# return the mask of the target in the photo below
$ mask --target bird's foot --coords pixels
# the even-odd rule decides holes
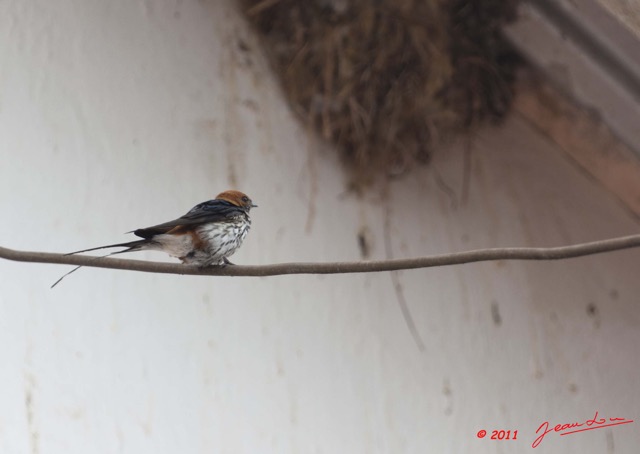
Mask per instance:
[[[214,268],[223,268],[227,266],[234,266],[235,264],[231,262],[225,257],[217,263],[203,264],[197,266],[201,269]]]

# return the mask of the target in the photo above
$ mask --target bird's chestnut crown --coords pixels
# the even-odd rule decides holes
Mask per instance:
[[[257,207],[247,195],[239,191],[233,190],[229,190],[221,193],[217,195],[216,199],[224,200],[234,205],[244,209],[249,210],[253,207]]]

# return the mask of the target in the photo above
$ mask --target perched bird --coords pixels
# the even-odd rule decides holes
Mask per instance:
[[[257,206],[242,192],[234,190],[221,192],[215,199],[198,204],[183,216],[174,220],[150,227],[138,229],[131,233],[143,239],[134,241],[103,246],[77,251],[67,254],[70,255],[108,248],[121,247],[126,249],[110,253],[112,255],[128,252],[147,250],[159,250],[179,259],[185,264],[202,267],[231,264],[228,259],[241,245],[251,227],[250,209]],[[79,268],[77,267],[58,280],[52,287],[58,283],[65,277]]]

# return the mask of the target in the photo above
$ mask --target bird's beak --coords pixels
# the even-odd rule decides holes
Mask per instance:
[[[252,203],[251,207],[254,208],[259,206]]]

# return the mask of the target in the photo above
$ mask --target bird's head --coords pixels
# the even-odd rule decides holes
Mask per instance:
[[[224,200],[236,206],[249,211],[253,207],[257,207],[247,195],[239,191],[233,190],[229,190],[221,193],[217,195],[216,199],[220,200]]]

